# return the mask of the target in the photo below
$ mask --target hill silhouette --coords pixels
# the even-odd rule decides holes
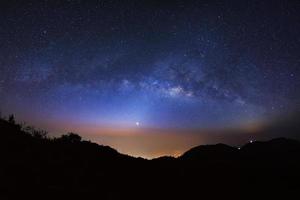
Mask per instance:
[[[234,156],[238,149],[224,144],[217,144],[215,145],[203,145],[195,147],[190,150],[186,152],[181,156],[180,155],[180,159],[186,160],[190,160],[194,161],[199,160],[207,160],[224,159],[228,159]]]
[[[45,199],[60,198],[81,198],[90,199],[94,198],[105,199],[166,199],[235,198],[242,199],[250,197],[280,197],[287,199],[292,196],[299,197],[300,185],[300,143],[295,140],[279,138],[264,142],[255,141],[238,148],[223,144],[209,145],[203,145],[195,147],[176,158],[167,156],[149,160],[141,158],[135,158],[118,152],[112,148],[87,141],[83,141],[79,135],[73,133],[69,133],[58,138],[48,138],[46,132],[22,125],[16,124],[12,115],[8,120],[0,119],[0,157],[1,161],[0,170],[0,199],[34,197]]]

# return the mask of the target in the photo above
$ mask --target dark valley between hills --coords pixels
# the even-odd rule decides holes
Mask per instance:
[[[95,197],[101,199],[199,199],[203,197],[214,198],[222,197],[241,198],[262,196],[271,197],[299,195],[300,183],[300,145],[299,141],[283,138],[279,138],[263,142],[254,141],[239,148],[228,146],[224,144],[208,145],[202,145],[191,149],[177,158],[171,157],[162,157],[150,160],[124,155],[109,147],[82,140],[79,135],[72,133],[56,138],[48,138],[45,132],[22,126],[15,123],[13,119],[9,120],[1,119],[0,124],[1,139],[0,144],[1,166],[0,164],[1,199],[6,199],[32,197],[47,199],[74,198],[91,199]]]

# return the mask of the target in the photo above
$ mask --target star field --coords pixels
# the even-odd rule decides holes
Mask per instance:
[[[99,1],[43,1],[18,3],[13,1],[1,2],[0,21],[0,108],[3,113],[15,113],[20,119],[57,132],[70,128],[72,124],[81,124],[81,129],[72,128],[83,134],[91,130],[82,128],[87,126],[98,127],[100,133],[103,127],[114,129],[118,128],[159,129],[170,131],[176,129],[191,129],[196,130],[217,128],[242,127],[252,124],[267,124],[275,118],[283,118],[290,113],[299,110],[300,64],[300,3],[296,1],[182,1],[178,0],[172,1],[111,1],[107,0]]]

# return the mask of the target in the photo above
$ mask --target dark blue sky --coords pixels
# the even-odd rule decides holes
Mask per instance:
[[[4,114],[15,113],[18,119],[55,132],[71,129],[83,135],[90,132],[90,127],[98,127],[100,137],[104,129],[134,128],[139,121],[139,129],[147,129],[147,134],[151,134],[148,129],[161,129],[168,130],[190,129],[194,130],[236,128],[255,126],[262,126],[278,118],[283,118],[299,110],[300,64],[300,1],[165,1],[134,1],[110,1],[106,0],[92,1],[28,1],[24,2],[12,1],[0,1],[0,108]]]

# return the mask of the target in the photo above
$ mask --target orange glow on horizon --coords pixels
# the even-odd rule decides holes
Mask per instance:
[[[142,126],[136,126],[135,121],[132,127],[117,126],[113,127],[91,124],[85,124],[66,122],[56,122],[44,124],[40,123],[36,123],[43,127],[56,137],[68,132],[75,132],[82,136],[84,140],[89,140],[96,143],[110,146],[122,153],[137,157],[142,157],[150,159],[162,156],[171,156],[178,157],[186,151],[195,146],[206,144],[223,143],[236,145],[236,141],[241,141],[240,144],[242,144],[249,140],[261,128],[260,124],[249,124],[237,129],[230,128],[224,129],[159,129]]]

